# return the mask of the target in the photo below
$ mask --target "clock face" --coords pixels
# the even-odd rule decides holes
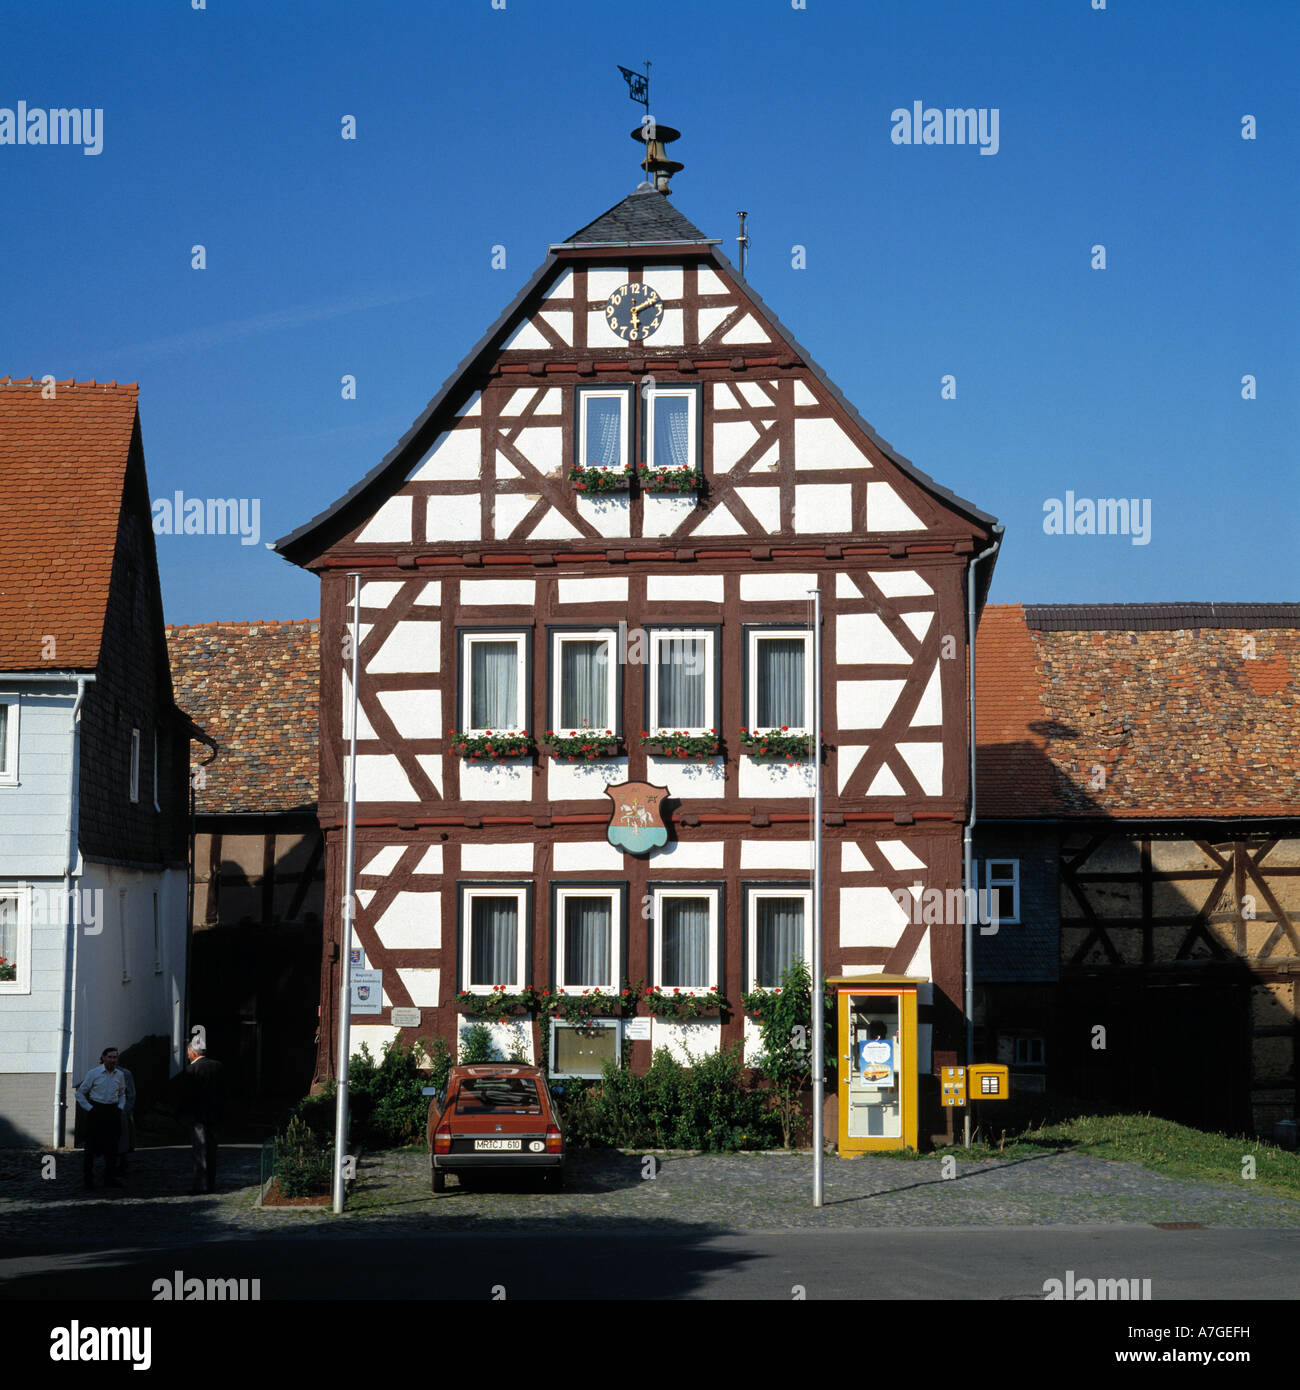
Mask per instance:
[[[633,282],[622,286],[611,294],[605,306],[606,319],[611,330],[626,341],[635,342],[643,341],[656,331],[663,319],[664,307],[659,295],[647,283]]]

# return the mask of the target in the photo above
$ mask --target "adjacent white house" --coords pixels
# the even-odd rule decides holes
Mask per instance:
[[[164,1038],[173,1072],[183,1063],[187,934],[187,800],[189,740],[202,734],[173,702],[135,385],[17,381],[0,378],[0,867],[0,1145],[58,1145],[71,1140],[72,1089],[107,1045],[124,1050],[147,1037]]]

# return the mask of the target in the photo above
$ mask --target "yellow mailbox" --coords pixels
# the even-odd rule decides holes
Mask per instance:
[[[836,991],[838,1026],[839,1152],[846,1153],[888,1149],[918,1148],[918,1124],[917,986],[927,982],[917,977],[874,975],[859,977],[831,977],[826,983]]]
[[[968,1069],[968,1080],[969,1097],[971,1101],[984,1100],[1004,1100],[1009,1098],[1009,1066],[998,1064],[973,1064]]]

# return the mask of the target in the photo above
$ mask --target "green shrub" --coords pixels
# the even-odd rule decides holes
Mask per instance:
[[[331,1191],[333,1176],[333,1149],[303,1120],[294,1115],[283,1132],[277,1135],[274,1142],[274,1171],[280,1191],[284,1196],[297,1197],[320,1195]]]
[[[444,1092],[451,1058],[445,1042],[437,1039],[426,1051],[422,1042],[410,1047],[395,1041],[385,1045],[382,1059],[376,1062],[365,1043],[349,1061],[349,1140],[368,1148],[396,1147],[419,1142],[424,1135],[430,1098],[421,1093],[430,1084]],[[336,1085],[331,1078],[318,1092],[299,1101],[292,1113],[320,1138],[333,1142],[336,1119]]]

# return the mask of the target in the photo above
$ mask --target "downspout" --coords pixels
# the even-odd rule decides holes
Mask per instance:
[[[79,914],[74,905],[72,882],[78,859],[77,800],[79,785],[79,750],[80,716],[87,683],[96,680],[95,675],[77,675],[76,695],[71,715],[71,751],[66,802],[67,809],[64,836],[67,849],[63,879],[63,899],[66,921],[64,974],[59,1035],[57,1041],[53,1096],[52,1149],[60,1149],[66,1136],[64,1082],[70,1063],[71,1015],[76,984],[79,935]]]
[[[968,743],[969,811],[963,834],[963,862],[964,892],[963,897],[965,977],[964,981],[965,1049],[964,1059],[967,1068],[974,1062],[974,970],[973,951],[977,898],[973,875],[973,831],[976,821],[976,661],[975,570],[980,561],[994,554],[999,548],[1004,528],[995,525],[993,544],[970,560],[967,579],[968,666]],[[970,1111],[968,1105],[964,1110],[965,1143],[970,1144]]]

